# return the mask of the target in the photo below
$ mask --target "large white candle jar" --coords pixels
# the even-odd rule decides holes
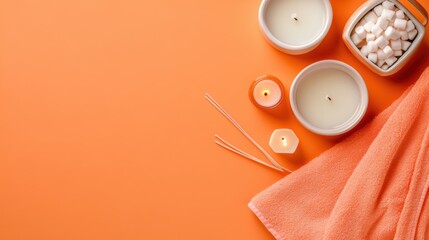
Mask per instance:
[[[304,127],[313,132],[321,135],[332,136],[343,134],[355,127],[365,115],[368,103],[368,94],[365,82],[357,71],[350,66],[342,62],[334,60],[323,60],[315,63],[307,67],[299,73],[292,84],[290,91],[290,101],[291,107],[295,115]]]
[[[332,21],[332,8],[329,0],[263,0],[259,9],[259,24],[266,39],[276,48],[286,53],[295,55],[307,53],[317,47],[322,41],[328,32]]]

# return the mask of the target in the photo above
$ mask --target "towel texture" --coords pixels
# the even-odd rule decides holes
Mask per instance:
[[[276,239],[422,239],[429,239],[429,197],[427,193],[429,184],[429,68],[427,68],[418,81],[405,92],[402,96],[367,125],[295,172],[287,176],[252,199],[249,206]]]

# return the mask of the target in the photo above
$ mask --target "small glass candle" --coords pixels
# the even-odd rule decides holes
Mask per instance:
[[[249,97],[252,103],[259,108],[264,109],[272,109],[277,107],[281,103],[284,98],[284,88],[282,83],[276,77],[269,75],[263,75],[265,76],[258,77],[251,85],[249,89]]]
[[[299,142],[299,140],[293,130],[289,129],[277,129],[272,133],[269,144],[273,151],[277,153],[286,153],[291,154],[295,152]]]

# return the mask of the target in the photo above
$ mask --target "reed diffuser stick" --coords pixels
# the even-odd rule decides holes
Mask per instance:
[[[239,149],[233,145],[229,143],[217,135],[214,136],[220,140],[220,141],[215,140],[215,143],[222,147],[250,160],[254,161],[265,166],[281,172],[283,171],[283,170],[269,164],[268,164],[261,160]]]
[[[220,112],[240,131],[243,135],[259,149],[269,161],[273,164],[275,168],[279,169],[280,171],[284,171],[293,172],[288,169],[283,167],[262,147],[242,128],[234,118],[229,114],[207,93],[206,92],[205,97],[219,112]],[[246,153],[247,155],[252,156],[250,155]],[[223,145],[217,144],[221,146]]]

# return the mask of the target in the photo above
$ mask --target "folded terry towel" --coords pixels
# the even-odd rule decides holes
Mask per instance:
[[[422,239],[429,239],[429,197],[427,193],[429,185],[429,70],[428,67],[417,82],[412,86],[395,102],[367,125],[295,172],[287,176],[252,199],[249,206],[276,239]]]

